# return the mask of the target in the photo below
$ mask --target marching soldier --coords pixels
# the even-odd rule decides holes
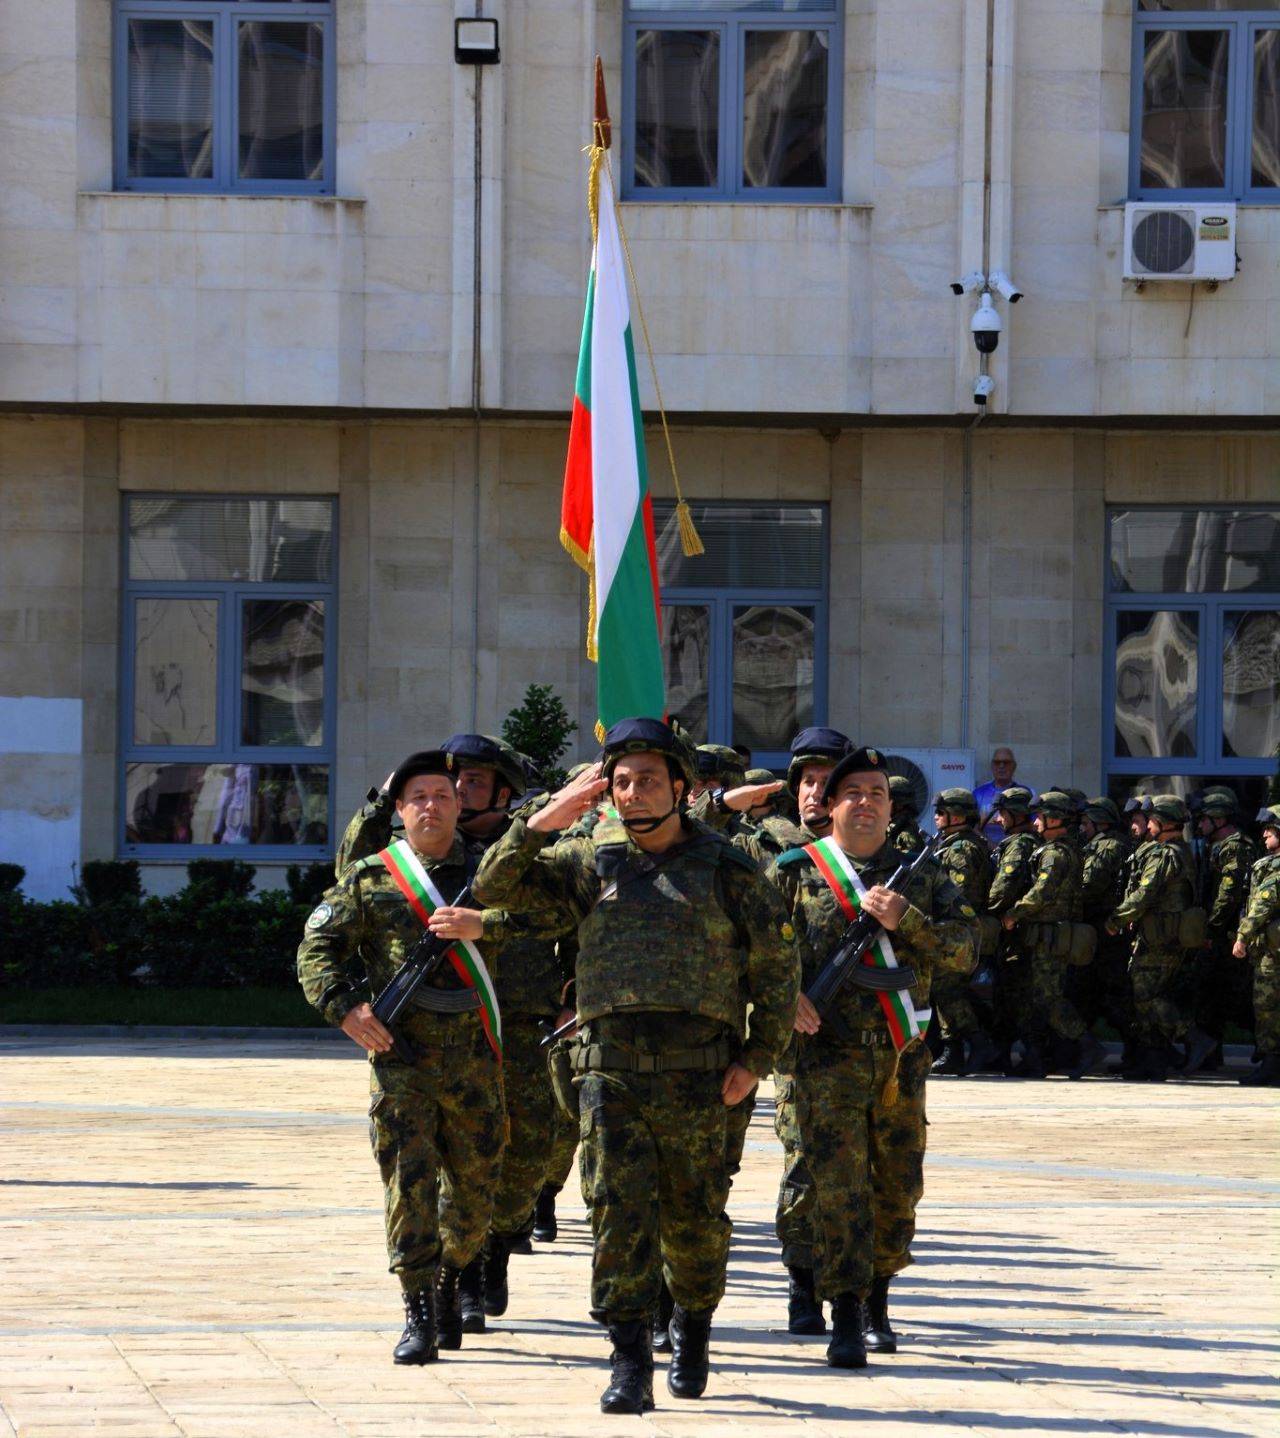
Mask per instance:
[[[1175,795],[1167,794],[1152,798],[1148,826],[1149,845],[1142,854],[1141,864],[1123,900],[1106,922],[1106,930],[1114,935],[1131,926],[1137,933],[1129,964],[1136,1036],[1141,1046],[1133,1076],[1161,1081],[1168,1075],[1164,1051],[1167,1044],[1185,1043],[1184,1075],[1194,1073],[1213,1049],[1215,1040],[1193,1025],[1176,1000],[1175,990],[1185,959],[1180,940],[1181,915],[1194,904],[1194,862],[1182,835],[1189,816],[1185,803]]]
[[[1030,888],[1034,877],[1034,860],[1041,841],[1031,824],[1032,791],[1022,786],[1012,786],[997,794],[991,814],[1004,835],[993,855],[993,876],[988,897],[988,914],[998,922]],[[993,998],[994,1029],[999,1038],[990,1056],[971,1055],[965,1067],[966,1074],[977,1073],[999,1060],[1002,1072],[1010,1066],[1010,1047],[1029,1003],[1030,957],[1018,947],[1016,931],[1004,931],[994,958],[997,965]]]
[[[576,1010],[583,1031],[574,1062],[580,1076],[584,1179],[594,1230],[591,1314],[607,1326],[612,1344],[612,1381],[600,1400],[605,1412],[639,1413],[653,1407],[649,1320],[658,1299],[658,1252],[675,1304],[668,1388],[676,1397],[699,1398],[708,1380],[710,1319],[723,1294],[731,1226],[727,1217],[726,1116],[772,1068],[794,1014],[799,976],[794,936],[780,899],[746,854],[682,812],[695,775],[688,743],[661,720],[638,718],[618,722],[605,737],[603,766],[573,780],[527,821],[518,818],[482,863],[475,889],[488,900],[549,914],[559,930],[577,933]],[[556,833],[589,809],[607,786],[618,818],[602,818],[590,837],[555,841]]]
[[[1253,1070],[1239,1080],[1242,1085],[1280,1086],[1280,803],[1263,808],[1257,816],[1265,852],[1252,868],[1247,907],[1232,950],[1236,959],[1253,959],[1253,998],[1255,1047],[1259,1062]]]
[[[1128,949],[1122,938],[1106,934],[1105,921],[1124,897],[1126,875],[1132,848],[1122,824],[1120,812],[1113,800],[1103,796],[1089,799],[1081,817],[1081,832],[1084,837],[1082,891],[1084,921],[1096,928],[1099,944],[1093,961],[1086,969],[1074,971],[1080,980],[1076,995],[1087,1023],[1103,1016],[1127,1039],[1133,1025],[1127,971]]]
[[[1250,1023],[1252,980],[1251,967],[1235,958],[1233,948],[1248,893],[1251,869],[1259,856],[1258,845],[1238,827],[1238,798],[1227,786],[1214,786],[1202,792],[1197,808],[1197,828],[1208,844],[1208,885],[1205,895],[1208,911],[1206,948],[1195,960],[1199,978],[1196,1000],[1197,1023],[1216,1040],[1216,1048],[1203,1067],[1207,1069],[1220,1067],[1223,1032],[1228,1019],[1247,1027]]]
[[[487,967],[510,935],[510,921],[501,911],[454,908],[448,903],[472,877],[474,862],[457,832],[459,806],[453,756],[439,750],[419,752],[400,764],[385,789],[404,825],[404,837],[353,863],[308,918],[296,966],[305,995],[318,1012],[368,1051],[371,1062],[370,1135],[386,1194],[386,1231],[390,1266],[402,1285],[407,1322],[393,1358],[403,1365],[434,1361],[438,1348],[461,1348],[460,1273],[483,1246],[502,1160],[505,1126],[500,1060],[501,1020]],[[368,998],[386,986],[422,934],[424,924],[435,934],[458,941],[459,961],[415,994],[415,1009],[400,1023],[402,1046],[394,1050],[392,1036],[374,1015]]]
[[[1068,927],[1081,921],[1082,859],[1071,832],[1077,814],[1075,803],[1064,791],[1045,791],[1033,806],[1033,826],[1043,841],[1035,856],[1031,886],[1002,916],[1005,929],[1018,930],[1020,945],[1029,958],[1028,1009],[1023,1029],[1029,1045],[1021,1072],[1030,1077],[1044,1076],[1042,1041],[1050,1032],[1073,1047],[1078,1057],[1068,1076],[1076,1080],[1104,1065],[1106,1049],[1090,1032],[1066,994],[1066,971],[1069,959],[1071,933]]]
[[[920,1036],[931,979],[943,970],[967,976],[974,964],[973,914],[939,864],[931,859],[915,874],[905,895],[885,885],[903,858],[888,841],[891,801],[884,757],[872,748],[851,750],[832,769],[822,792],[831,816],[831,836],[781,855],[768,872],[786,897],[799,932],[805,982],[812,982],[858,908],[882,923],[889,945],[885,966],[910,966],[916,986],[891,997],[850,985],[842,991],[826,1024],[802,993],[797,1013],[798,1051],[795,1097],[804,1155],[814,1180],[822,1239],[817,1291],[832,1303],[832,1333],[826,1360],[833,1367],[864,1367],[867,1347],[892,1353],[897,1343],[887,1312],[891,1277],[909,1264],[916,1206],[923,1190],[924,1097],[930,1055]]]
[[[936,828],[944,837],[935,853],[974,914],[985,913],[993,873],[989,847],[978,829],[979,813],[973,794],[965,788],[949,788],[938,793],[934,807]],[[995,1045],[983,1031],[969,988],[968,976],[950,970],[937,975],[933,989],[936,1017],[942,1037],[942,1048],[931,1070],[936,1074],[959,1075],[964,1073],[967,1043],[982,1052],[985,1057],[995,1052]]]
[[[890,841],[901,852],[909,855],[919,852],[924,846],[925,840],[918,827],[919,809],[915,801],[914,788],[910,780],[904,775],[891,775],[889,780],[891,800],[891,820],[889,834]]]

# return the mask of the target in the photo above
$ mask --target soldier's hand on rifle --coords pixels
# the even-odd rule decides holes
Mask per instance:
[[[469,940],[479,940],[483,935],[483,921],[482,912],[478,910],[448,906],[440,906],[429,916],[428,927],[431,932],[445,938]]]
[[[881,924],[884,929],[890,932],[896,931],[909,906],[906,898],[884,885],[877,884],[869,889],[863,898],[861,907]]]
[[[745,785],[726,790],[721,798],[725,807],[737,812],[744,812],[761,803],[784,787],[782,780],[764,783]]]
[[[744,1099],[757,1087],[759,1080],[751,1070],[743,1065],[735,1062],[730,1064],[725,1072],[722,1084],[721,1095],[723,1104],[727,1107],[734,1107]]]
[[[813,1004],[802,991],[798,997],[797,1009],[793,1027],[797,1032],[808,1035],[814,1035],[819,1031],[821,1024],[821,1017]]]
[[[602,766],[596,763],[552,795],[544,807],[527,821],[527,827],[532,832],[549,833],[569,826],[594,806],[599,797],[609,786],[602,776]]]
[[[374,1015],[370,1004],[364,1001],[348,1012],[340,1024],[343,1032],[371,1053],[385,1053],[391,1051],[393,1044],[392,1035]]]

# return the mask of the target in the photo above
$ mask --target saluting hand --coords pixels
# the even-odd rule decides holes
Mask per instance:
[[[569,826],[594,806],[599,797],[609,787],[602,775],[602,766],[597,762],[556,792],[541,809],[526,822],[531,832],[549,833]]]
[[[784,787],[783,781],[778,780],[765,783],[742,785],[725,791],[722,797],[724,805],[728,808],[737,812],[746,812],[756,805],[761,803]]]

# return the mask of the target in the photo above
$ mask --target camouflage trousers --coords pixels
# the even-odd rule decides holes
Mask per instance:
[[[534,1206],[543,1186],[551,1182],[554,1171],[561,1171],[555,1188],[562,1186],[573,1155],[571,1146],[567,1163],[563,1155],[566,1130],[576,1142],[576,1131],[560,1112],[552,1092],[544,1051],[540,1045],[545,1032],[534,1015],[515,1013],[503,1015],[503,1074],[509,1135],[493,1205],[492,1232],[506,1239],[527,1233],[531,1227]]]
[[[725,1162],[727,1175],[730,1181],[739,1173],[747,1134],[756,1104],[757,1090],[752,1090],[748,1097],[726,1111],[726,1129]]]
[[[441,1258],[461,1268],[479,1251],[489,1227],[493,1198],[501,1166],[506,1133],[501,1068],[476,1022],[460,1028],[458,1042],[420,1051],[418,1062],[408,1065],[391,1056],[378,1056],[371,1061],[370,1139],[384,1185],[386,1237],[390,1270],[398,1275],[405,1290],[414,1293],[427,1285]]]
[[[1253,993],[1255,1045],[1260,1056],[1280,1056],[1280,955],[1264,954],[1254,959],[1254,972]]]
[[[543,1185],[557,1194],[563,1187],[573,1169],[579,1146],[579,1129],[577,1121],[569,1121],[557,1106],[550,1154]]]
[[[587,1073],[580,1086],[580,1170],[594,1237],[591,1292],[591,1314],[599,1320],[613,1322],[644,1318],[656,1306],[662,1277],[677,1304],[688,1310],[714,1310],[724,1293],[731,1227],[725,1208],[730,1185],[726,1165],[728,1113],[720,1098],[721,1070],[640,1075],[615,1071]]]
[[[1175,996],[1186,965],[1181,950],[1168,951],[1148,949],[1143,940],[1138,940],[1129,964],[1129,975],[1133,999],[1135,1035],[1144,1046],[1153,1047],[1183,1040],[1190,1022]]]
[[[775,1131],[783,1149],[783,1172],[776,1205],[775,1226],[784,1266],[811,1269],[815,1267],[814,1199],[813,1178],[804,1157],[796,1101],[796,1082],[794,1070],[797,1059],[794,1040],[784,1059],[787,1067],[775,1069]]]
[[[1195,991],[1194,1012],[1197,1025],[1220,1041],[1227,1022],[1250,1028],[1253,1005],[1254,971],[1250,961],[1237,959],[1230,952],[1232,936],[1228,939],[1216,938],[1211,949],[1193,956],[1191,963]]]
[[[1085,967],[1069,969],[1066,989],[1087,1027],[1092,1027],[1096,1019],[1104,1019],[1122,1035],[1127,1037],[1133,1026],[1132,997],[1128,974],[1129,943],[1125,937],[1108,935],[1099,920],[1095,926],[1098,933],[1098,947],[1093,961]]]
[[[925,1090],[931,1055],[922,1041],[909,1046],[897,1063],[886,1034],[883,1045],[849,1048],[809,1040],[801,1046],[795,1085],[795,1105],[804,1160],[812,1177],[812,1219],[817,1238],[817,1293],[826,1300],[848,1293],[866,1296],[874,1276],[889,1277],[910,1265],[917,1206],[923,1193],[923,1170],[926,1141]],[[885,1085],[897,1067],[897,1092],[886,1100]]]
[[[932,982],[932,1000],[944,1041],[954,1041],[972,1037],[983,1031],[969,986],[971,977],[967,974],[942,973],[935,976]]]
[[[1086,1026],[1075,1006],[1067,996],[1068,965],[1066,959],[1049,954],[1032,954],[1025,962],[1027,971],[1024,977],[1023,999],[1026,1006],[1023,1018],[1023,1031],[1030,1039],[1049,1032],[1071,1042],[1083,1037]]]

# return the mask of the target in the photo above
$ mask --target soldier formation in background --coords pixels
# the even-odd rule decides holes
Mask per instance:
[[[1242,1084],[1280,1084],[1280,804],[1257,815],[1262,848],[1246,833],[1231,789],[1114,802],[1059,785],[1038,795],[1010,782],[983,809],[968,789],[940,791],[927,855],[912,782],[891,772],[884,754],[821,726],[795,735],[785,785],[739,750],[690,743],[677,726],[639,717],[613,726],[598,763],[578,765],[555,795],[540,791],[531,761],[487,735],[460,735],[404,761],[350,822],[337,853],[337,881],[309,918],[297,962],[309,1002],[370,1053],[370,1138],[385,1188],[388,1260],[402,1287],[406,1319],[395,1362],[426,1364],[507,1309],[509,1257],[557,1238],[555,1200],[576,1155],[594,1238],[589,1311],[607,1329],[613,1355],[602,1410],[638,1414],[653,1408],[653,1352],[670,1352],[666,1387],[675,1398],[700,1398],[709,1378],[712,1317],[725,1289],[731,1228],[726,1209],[761,1079],[773,1074],[782,1167],[775,1220],[792,1334],[827,1334],[827,1364],[851,1369],[898,1348],[888,1304],[891,1279],[908,1265],[924,1178],[926,1077],[934,1075],[1084,1076],[1106,1068],[1102,1026],[1123,1039],[1122,1077],[1148,1082],[1219,1066],[1228,1025],[1254,1029],[1255,1063]],[[806,994],[851,929],[872,919],[876,969],[902,968],[901,977],[847,986],[821,1014]],[[426,932],[452,946],[388,1028],[371,1004]],[[1186,838],[1192,823],[1203,841],[1199,864]]]

